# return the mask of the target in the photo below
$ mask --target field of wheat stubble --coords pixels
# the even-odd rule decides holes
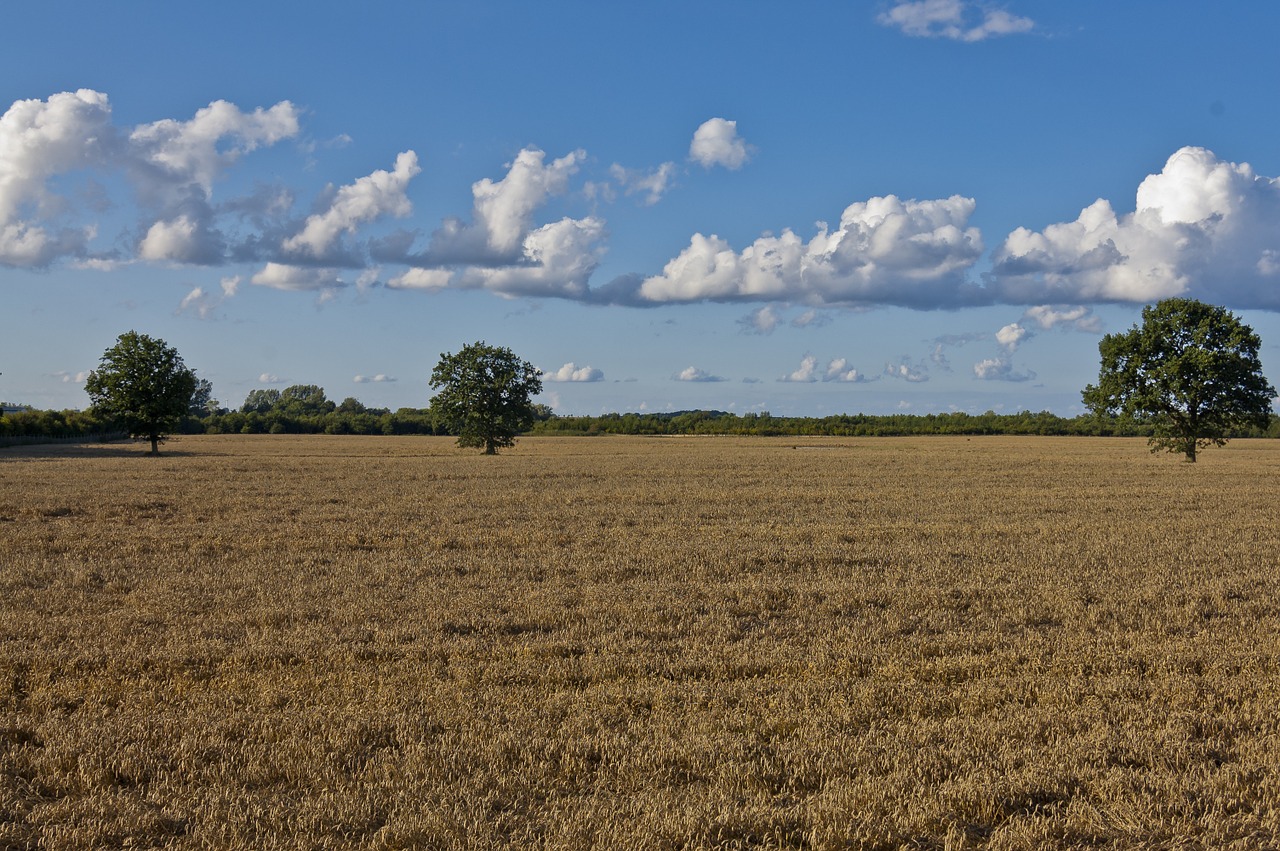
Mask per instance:
[[[155,460],[133,445],[29,447],[0,451],[0,848],[810,848],[1259,847],[1280,843],[1280,443],[1239,440],[1191,465],[1146,453],[1143,441],[1098,439],[537,438],[493,458],[459,450],[444,438],[209,436],[174,439]]]

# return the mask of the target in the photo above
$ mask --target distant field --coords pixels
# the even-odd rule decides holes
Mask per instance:
[[[1196,466],[1147,452],[1144,441],[1073,438],[534,438],[495,458],[457,450],[448,438],[231,437],[173,439],[158,460],[129,445],[0,449],[0,848],[794,848],[1277,847],[1280,836],[1280,441],[1241,441],[1204,453]]]

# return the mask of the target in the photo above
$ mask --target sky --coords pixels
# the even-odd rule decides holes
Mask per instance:
[[[1097,377],[1099,338],[1134,326],[1145,304],[1180,295],[1226,306],[1261,334],[1267,378],[1280,384],[1280,58],[1280,5],[1256,3],[912,0],[649,2],[441,2],[193,4],[126,1],[7,5],[7,47],[0,55],[0,400],[52,409],[88,407],[83,381],[120,334],[134,329],[172,344],[226,407],[238,408],[252,389],[318,383],[335,402],[352,396],[372,407],[425,407],[438,357],[477,340],[509,348],[545,372],[541,401],[562,414],[709,409],[794,415],[1042,411],[1081,414],[1080,390]]]

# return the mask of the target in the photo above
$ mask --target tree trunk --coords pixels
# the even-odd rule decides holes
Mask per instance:
[[[159,439],[158,435],[152,434],[150,437],[151,447],[150,454],[154,455],[158,455],[158,445]]]
[[[1191,438],[1186,442],[1184,449],[1187,463],[1196,463],[1196,452],[1197,448],[1195,438]]]

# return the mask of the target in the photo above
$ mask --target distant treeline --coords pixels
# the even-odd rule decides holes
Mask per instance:
[[[657,413],[614,413],[595,416],[557,416],[546,405],[537,405],[537,420],[529,433],[536,435],[708,435],[813,436],[1015,435],[1151,436],[1152,424],[1130,419],[1083,415],[1068,419],[1048,412],[986,413],[899,414],[887,415],[845,414],[822,417],[777,417],[766,412],[741,414],[703,410]],[[290,434],[445,435],[449,433],[430,408],[369,408],[352,397],[336,403],[326,397],[322,387],[297,384],[284,390],[253,390],[238,410],[227,410],[208,398],[194,399],[191,413],[176,431],[185,434]],[[113,424],[90,411],[52,411],[24,410],[0,416],[0,445],[6,437],[91,438],[113,432]],[[1229,437],[1280,437],[1280,417],[1273,415],[1267,429],[1245,429]]]
[[[845,414],[822,417],[776,417],[766,413],[737,414],[719,411],[694,410],[671,413],[633,413],[592,416],[552,416],[535,424],[532,434],[591,435],[599,434],[674,435],[719,434],[773,436],[899,436],[922,435],[1016,435],[1151,436],[1152,424],[1131,419],[1085,415],[1072,418],[1061,417],[1049,412],[1001,414],[989,411],[983,414],[952,413],[917,415],[898,414],[890,415]],[[1280,417],[1273,415],[1268,430],[1244,429],[1230,437],[1280,437]]]

